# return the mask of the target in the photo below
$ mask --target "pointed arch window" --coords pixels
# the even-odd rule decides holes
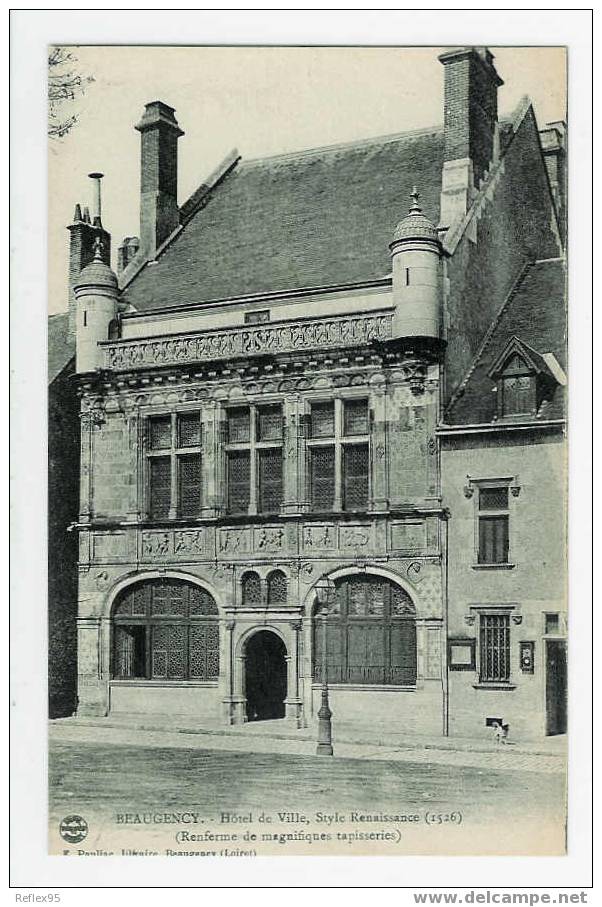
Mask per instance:
[[[415,607],[407,592],[389,580],[371,576],[353,576],[339,581],[336,585],[336,598],[326,619],[326,668],[329,682],[345,684],[415,686],[417,673]],[[313,675],[315,681],[322,681],[323,649],[323,627],[319,604],[314,612],[313,631]]]

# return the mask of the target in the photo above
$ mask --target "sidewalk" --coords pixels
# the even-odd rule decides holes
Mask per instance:
[[[196,726],[186,717],[118,715],[105,718],[71,718],[50,720],[50,740],[70,742],[198,749],[213,749],[248,752],[314,756],[317,736],[317,723],[298,729],[295,724],[283,721],[265,721],[229,727],[214,725]],[[566,763],[566,737],[555,737],[498,745],[485,739],[406,736],[401,732],[334,721],[332,726],[335,757],[448,765],[497,770],[545,772],[564,772]]]

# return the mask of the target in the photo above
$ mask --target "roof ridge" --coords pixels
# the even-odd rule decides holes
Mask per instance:
[[[527,260],[524,264],[506,296],[501,306],[486,332],[482,341],[464,377],[452,395],[448,404],[444,411],[446,416],[458,400],[463,394],[467,384],[476,369],[478,363],[482,357],[489,344],[496,329],[505,311],[515,296],[527,275],[535,263],[533,260]]]
[[[270,155],[264,155],[246,159],[241,157],[240,167],[264,163],[269,161],[308,156],[321,152],[335,152],[340,149],[355,147],[361,148],[371,144],[391,142],[403,138],[411,138],[426,135],[443,133],[443,124],[430,127],[424,127],[397,133],[393,133],[346,141],[322,146],[318,146]]]

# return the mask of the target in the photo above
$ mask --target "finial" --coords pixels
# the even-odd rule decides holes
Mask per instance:
[[[418,203],[418,201],[420,194],[415,186],[414,186],[410,194],[410,198],[413,200],[413,204],[411,206],[409,210],[411,214],[416,213],[421,213],[421,209]]]
[[[94,257],[94,261],[102,262],[102,258],[103,246],[102,240],[100,236],[97,236],[95,240],[93,245]]]

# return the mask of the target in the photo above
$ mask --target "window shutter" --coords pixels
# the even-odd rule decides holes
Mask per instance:
[[[150,495],[149,510],[151,518],[156,519],[166,517],[169,515],[171,496],[171,465],[169,457],[154,457],[150,459],[150,473],[149,477],[150,487]]]
[[[233,513],[247,513],[250,499],[250,456],[248,451],[236,451],[228,453],[228,512]]]
[[[263,513],[278,513],[282,502],[283,492],[283,466],[281,449],[271,449],[259,451],[259,510]]]
[[[355,510],[366,509],[368,505],[369,483],[369,465],[368,444],[348,446],[344,448],[343,469],[343,506],[345,510]]]
[[[489,564],[508,563],[509,538],[508,527],[508,518],[505,514],[499,516],[480,516],[479,521],[479,548],[478,557],[479,563]]]
[[[414,685],[416,681],[417,670],[416,631],[415,619],[405,618],[400,620],[392,621],[390,632],[390,683],[400,685]]]
[[[201,456],[197,454],[189,454],[178,458],[178,516],[196,516],[200,513],[201,501]]]
[[[334,503],[335,480],[334,473],[334,447],[329,447],[311,449],[311,491],[312,509],[325,511],[332,510]]]

